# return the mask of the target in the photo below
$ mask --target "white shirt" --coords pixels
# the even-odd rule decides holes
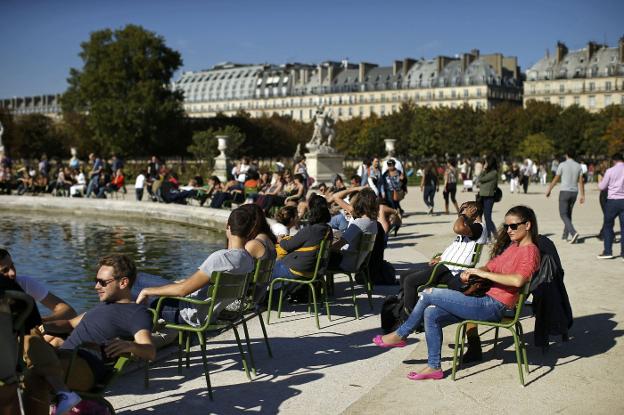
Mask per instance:
[[[139,174],[136,178],[135,185],[135,189],[143,189],[145,185],[145,177],[143,174]]]
[[[29,295],[39,302],[43,300],[47,296],[49,292],[45,285],[36,279],[31,277],[23,276],[17,276],[16,279],[17,284],[23,289],[25,293]]]
[[[382,167],[382,174],[386,172],[388,168],[387,165],[387,161],[390,159],[394,160],[395,162],[395,168],[401,172],[402,174],[404,171],[403,166],[401,162],[397,159],[393,157],[392,157],[384,161]]]
[[[271,230],[276,237],[287,236],[290,234],[289,229],[284,225],[280,223],[277,222],[271,225]]]

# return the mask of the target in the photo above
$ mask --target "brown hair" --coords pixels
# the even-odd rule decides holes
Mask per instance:
[[[537,244],[539,234],[537,221],[535,213],[532,208],[522,205],[518,205],[508,210],[505,216],[512,215],[521,219],[522,221],[531,223],[531,228],[529,232],[531,239],[534,244]],[[497,238],[491,250],[491,256],[492,258],[502,253],[509,245],[511,241],[507,232],[503,226],[501,226],[498,232]]]
[[[109,266],[113,268],[113,277],[118,280],[125,277],[129,279],[129,286],[132,287],[136,279],[137,273],[136,267],[133,260],[127,256],[122,254],[114,254],[103,257],[99,260],[98,267],[98,271],[103,266]]]
[[[364,215],[373,220],[376,220],[378,216],[379,206],[377,195],[375,193],[371,188],[364,188],[355,196],[352,204],[354,216],[357,218],[364,216]]]

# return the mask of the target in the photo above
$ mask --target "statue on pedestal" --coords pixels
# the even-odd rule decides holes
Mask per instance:
[[[333,139],[335,138],[334,122],[331,109],[326,109],[322,106],[319,106],[314,117],[314,131],[311,140],[306,145],[310,152],[311,153],[335,153],[336,151],[332,146]]]
[[[2,138],[4,130],[2,123],[0,123],[0,152],[3,152],[4,150],[3,141],[2,143]]]

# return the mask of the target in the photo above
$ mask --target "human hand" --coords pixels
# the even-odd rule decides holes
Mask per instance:
[[[130,341],[120,340],[121,339],[116,339],[107,343],[104,348],[104,351],[107,357],[116,357],[123,354],[131,353],[134,348],[134,343]]]
[[[546,195],[547,198],[549,198],[551,193],[551,192],[552,191],[548,190],[545,195]]]
[[[137,304],[146,304],[147,302],[148,296],[145,291],[145,289],[143,289],[138,295],[136,301]]]
[[[579,202],[581,203],[579,204],[584,204],[585,198],[584,194],[583,196],[580,196]]]
[[[463,271],[460,275],[460,279],[463,283],[467,283],[470,276],[470,275],[467,271]]]
[[[429,266],[433,266],[440,262],[441,258],[438,256],[437,256],[433,258],[428,262]]]

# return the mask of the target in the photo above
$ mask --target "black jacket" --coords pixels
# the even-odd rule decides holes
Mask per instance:
[[[564,272],[560,259],[555,246],[547,237],[540,235],[538,242],[541,258],[540,270],[533,277],[531,284],[531,291],[533,295],[533,312],[535,316],[534,341],[535,346],[548,347],[549,335],[560,335],[567,340],[568,332],[573,323],[572,310],[563,280]]]

